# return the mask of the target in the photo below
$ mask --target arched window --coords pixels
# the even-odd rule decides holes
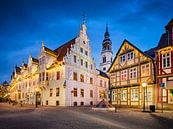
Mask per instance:
[[[107,48],[108,46],[108,50],[110,50],[110,46],[108,44]]]
[[[103,59],[103,63],[107,62],[106,61],[106,57],[104,55]]]

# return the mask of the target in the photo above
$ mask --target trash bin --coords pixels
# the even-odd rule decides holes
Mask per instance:
[[[155,105],[150,105],[150,112],[155,112]]]

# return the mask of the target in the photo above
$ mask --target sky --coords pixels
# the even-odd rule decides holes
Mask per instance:
[[[82,14],[85,14],[87,30],[87,32],[90,42],[92,54],[95,60],[97,67],[99,67],[101,49],[105,31],[106,24],[108,24],[110,36],[111,36],[113,51],[113,58],[115,57],[116,53],[125,38],[143,51],[151,48],[157,46],[161,35],[165,31],[164,28],[167,23],[173,18],[173,1],[171,0],[107,0],[0,0],[0,54],[1,58],[0,63],[0,83],[6,80],[10,82],[10,77],[16,65],[21,65],[22,61],[28,62],[28,57],[30,53],[37,58],[41,47],[41,41],[44,40],[45,44],[48,48],[54,49],[78,35],[80,30],[80,25],[82,22]]]

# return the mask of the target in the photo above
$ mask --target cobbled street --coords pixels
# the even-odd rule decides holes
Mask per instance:
[[[146,113],[142,112],[138,109],[119,109],[117,113],[113,112],[101,111],[95,111],[90,108],[92,107],[41,107],[37,108],[25,106],[23,107],[16,106],[12,106],[8,104],[0,104],[0,129],[173,129],[173,112],[168,111],[163,113],[158,112],[156,113]]]

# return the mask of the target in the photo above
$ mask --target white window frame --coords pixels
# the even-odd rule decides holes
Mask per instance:
[[[120,56],[120,63],[122,63],[126,61],[126,54],[124,54]]]
[[[167,52],[167,53],[162,54],[162,68],[170,68],[171,66],[171,52]],[[164,59],[165,61],[166,64],[164,66]],[[169,60],[169,64],[168,66],[168,62]],[[169,57],[168,55],[169,53]]]
[[[127,55],[127,60],[131,60],[134,59],[134,51],[130,51],[132,52],[128,52]]]
[[[127,101],[127,89],[122,89],[121,92],[121,101]]]
[[[122,81],[126,81],[127,79],[127,70],[125,70],[121,71],[120,81],[121,80]],[[124,78],[125,78],[125,79],[124,80]]]
[[[131,101],[138,101],[139,99],[139,89],[138,88],[134,88],[132,89],[131,90]]]
[[[129,71],[129,79],[136,79],[137,77],[137,67],[133,67],[135,68],[130,68]]]
[[[151,76],[150,75],[150,67],[150,63],[146,63],[146,64],[141,65],[141,77]],[[148,73],[149,73],[148,75],[142,75],[145,73],[142,71],[146,71],[148,69]],[[147,67],[148,64],[148,68]]]

